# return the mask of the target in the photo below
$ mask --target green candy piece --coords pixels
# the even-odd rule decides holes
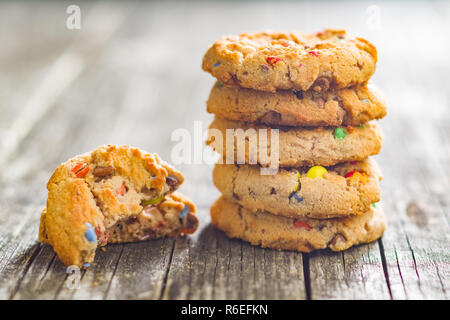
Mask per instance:
[[[364,129],[365,128],[363,124],[359,125],[360,130],[361,129]]]
[[[335,128],[334,133],[335,138],[340,139],[344,139],[346,136],[347,135],[344,129],[342,128]]]
[[[374,203],[373,203],[370,205],[374,208],[376,208],[376,204]]]
[[[224,86],[219,80],[217,83],[217,87],[220,88]]]
[[[164,195],[157,198],[148,200],[142,200],[141,205],[144,206],[152,205],[157,203],[164,199],[165,196]]]

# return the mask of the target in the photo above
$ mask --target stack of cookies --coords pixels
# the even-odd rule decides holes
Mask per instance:
[[[363,38],[351,38],[342,30],[327,30],[312,34],[290,33],[252,33],[222,37],[213,44],[204,56],[203,69],[217,78],[207,103],[208,112],[216,114],[209,128],[208,144],[222,156],[213,173],[214,184],[223,195],[211,207],[211,223],[231,237],[242,239],[263,247],[309,252],[318,249],[344,250],[356,244],[369,242],[381,237],[386,225],[384,213],[374,204],[380,200],[379,182],[382,177],[375,162],[368,157],[379,153],[382,142],[380,128],[372,121],[386,116],[385,102],[379,92],[368,81],[375,71],[377,56],[376,48]],[[262,174],[262,167],[273,167],[272,174]],[[245,138],[239,143],[236,132],[246,132]],[[276,156],[276,167],[266,159]]]

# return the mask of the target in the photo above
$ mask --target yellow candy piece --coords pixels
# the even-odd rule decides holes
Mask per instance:
[[[328,172],[327,171],[326,168],[325,168],[321,166],[313,166],[315,167],[311,167],[306,174],[307,177],[312,179],[317,178],[323,178],[323,175]]]

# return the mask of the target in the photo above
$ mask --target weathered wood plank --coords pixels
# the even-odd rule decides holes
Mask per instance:
[[[399,141],[391,146],[401,145],[405,147],[404,154],[409,155],[402,160],[393,156],[386,156],[385,175],[390,181],[384,185],[385,194],[389,195],[385,200],[386,209],[389,213],[390,226],[383,239],[383,243],[392,294],[394,298],[423,299],[448,299],[449,275],[449,237],[448,208],[443,207],[435,187],[442,188],[441,192],[446,192],[448,181],[443,174],[443,170],[433,153],[439,141],[432,138],[435,128],[425,125],[422,120],[410,118],[407,121],[398,118],[396,126],[387,129],[391,136],[399,137]],[[417,133],[416,129],[419,124],[424,129]],[[398,189],[399,184],[404,187]],[[420,143],[422,139],[428,140]],[[415,148],[420,145],[420,150]]]
[[[76,299],[99,300],[104,299],[109,291],[114,289],[111,284],[111,280],[116,272],[123,250],[123,245],[111,245],[104,249],[98,249],[96,253],[96,263],[86,270],[81,270],[80,278],[73,277],[69,276],[63,280],[64,282],[54,296],[55,299]]]
[[[197,234],[188,238],[177,238],[175,248],[169,269],[166,287],[162,299],[301,299],[305,299],[306,295],[303,273],[303,265],[302,254],[293,252],[285,252],[255,247],[241,241],[228,239],[223,232],[216,229],[208,223],[209,208],[200,208],[199,213],[203,227]]]
[[[383,238],[383,245],[391,291],[394,299],[448,299],[449,273],[448,208],[444,205],[449,183],[448,166],[449,132],[439,133],[437,125],[441,124],[441,128],[448,128],[448,90],[436,90],[436,79],[444,78],[450,69],[442,55],[431,56],[417,49],[415,54],[404,54],[389,56],[385,64],[393,69],[397,66],[402,66],[398,82],[408,85],[385,86],[385,90],[390,102],[390,116],[382,122],[386,139],[380,160],[385,176],[383,184],[385,209],[389,219],[389,226]],[[428,37],[431,32],[434,37],[449,37],[448,20],[442,18],[441,14],[427,5],[421,12],[433,22],[421,31],[419,26],[410,23],[414,30],[405,34],[405,41],[416,43],[417,38]],[[389,77],[387,72],[382,76],[380,83],[387,83]],[[448,43],[442,43],[437,51],[448,50]],[[407,48],[399,49],[399,53]]]
[[[389,289],[385,279],[379,248],[377,241],[369,244],[353,247],[343,252],[337,252],[325,251],[315,252],[310,254],[309,262],[311,293],[311,299],[390,299]]]
[[[114,276],[111,281],[109,290],[105,294],[105,298],[110,299],[159,299],[160,294],[164,281],[164,277],[170,260],[174,239],[160,239],[160,240],[138,243],[128,244],[124,245],[122,254],[117,266]]]
[[[23,280],[24,275],[30,271],[31,266],[37,266],[36,260],[42,253],[42,246],[36,241],[37,237],[37,229],[28,227],[31,225],[35,225],[39,222],[39,217],[35,212],[41,210],[40,205],[32,204],[20,209],[26,211],[22,214],[17,214],[14,207],[7,211],[7,215],[15,215],[18,219],[17,223],[13,218],[9,223],[9,229],[12,230],[6,244],[0,248],[0,296],[6,298],[10,298],[14,296]],[[55,256],[52,252],[50,256]],[[1,226],[5,227],[6,223]]]
[[[39,199],[44,195],[44,191],[40,188],[27,188],[28,193],[22,196],[23,203],[19,203],[17,197],[17,189],[23,186],[19,183],[13,183],[8,185],[2,185],[2,192],[0,196],[0,201],[2,205],[0,212],[0,234],[2,234],[0,241],[0,297],[6,299],[12,296],[17,289],[18,284],[22,281],[23,275],[28,271],[36,256],[40,252],[41,248],[36,241],[37,235],[37,229],[29,226],[36,225],[39,220],[39,215],[36,215],[36,209],[39,213],[40,208]]]

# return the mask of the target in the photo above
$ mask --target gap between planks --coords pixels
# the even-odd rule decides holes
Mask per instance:
[[[177,239],[175,239],[172,244],[170,253],[169,258],[168,264],[164,275],[159,296],[159,300],[162,300],[165,292],[169,274],[172,262],[173,256],[175,250],[175,246]]]

